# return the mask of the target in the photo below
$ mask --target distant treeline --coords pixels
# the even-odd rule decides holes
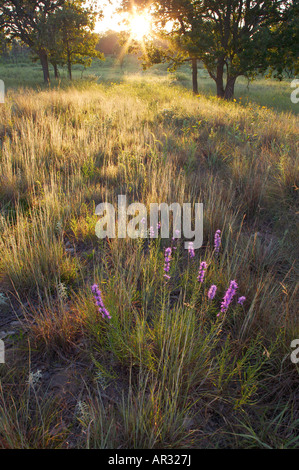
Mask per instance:
[[[0,44],[0,57],[2,62],[14,63],[15,64],[31,61],[34,56],[34,51],[31,50],[30,47],[23,43],[17,39],[12,39],[10,42],[6,41],[2,41]],[[99,40],[95,47],[95,49],[106,56],[112,56],[117,57],[120,53],[122,49],[119,40],[119,36],[117,32],[112,31],[108,31],[99,36]]]

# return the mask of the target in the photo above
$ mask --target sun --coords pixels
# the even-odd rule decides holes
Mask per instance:
[[[151,31],[151,26],[150,15],[146,12],[144,12],[139,14],[135,13],[132,15],[129,21],[129,28],[131,35],[132,39],[139,41],[143,40],[146,36],[150,35]]]

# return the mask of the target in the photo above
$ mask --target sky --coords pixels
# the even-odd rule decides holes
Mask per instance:
[[[119,24],[122,18],[122,16],[115,11],[120,5],[120,1],[116,0],[112,0],[110,4],[107,0],[104,4],[103,9],[104,17],[98,21],[95,28],[95,32],[100,33],[110,30],[119,31],[125,28]]]
[[[121,5],[121,0],[105,0],[101,4],[103,11],[103,18],[96,23],[95,32],[100,34],[110,30],[118,32],[128,30],[131,32],[131,38],[141,41],[144,37],[149,36],[155,37],[155,33],[154,31],[150,13],[146,10],[141,11],[131,14],[117,11]],[[171,31],[173,24],[172,22],[168,22],[164,27],[166,31]],[[133,11],[134,13],[134,6]]]

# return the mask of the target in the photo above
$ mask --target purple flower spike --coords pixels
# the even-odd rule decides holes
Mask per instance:
[[[218,229],[215,233],[214,239],[214,243],[215,253],[219,253],[219,251],[221,243],[221,231]]]
[[[221,315],[219,314],[221,313],[225,313],[227,310],[233,298],[236,293],[237,288],[238,290],[238,285],[235,280],[231,280],[230,283],[229,287],[225,294],[225,295],[221,304],[221,310],[218,314],[217,316]]]
[[[101,313],[102,317],[105,318],[111,319],[111,316],[108,310],[105,308],[104,303],[102,298],[102,294],[97,284],[95,284],[91,286],[91,290],[94,296],[95,302],[98,307],[99,313]]]
[[[203,261],[204,262],[201,262],[198,275],[197,280],[201,283],[202,283],[204,279],[205,273],[207,267],[207,263]]]
[[[215,285],[211,285],[211,286],[208,292],[208,296],[209,300],[215,299],[214,298],[217,290],[217,286]]]
[[[170,263],[171,259],[172,249],[173,248],[169,247],[165,249],[164,260],[164,269],[165,273],[164,276],[168,281],[170,278],[169,274],[170,268]]]
[[[243,305],[244,301],[245,303],[246,297],[245,296],[241,296],[240,298],[239,296],[238,303],[238,304]]]
[[[154,238],[155,235],[154,228],[151,226],[149,230],[149,232],[150,238]]]
[[[180,237],[180,230],[175,230],[174,238],[173,236],[172,239],[172,245],[175,244],[177,245],[178,244],[178,240]],[[173,250],[176,250],[177,248],[177,246],[173,246]]]
[[[190,257],[190,258],[194,258],[195,256],[194,246],[193,242],[189,242],[188,249],[188,253]]]

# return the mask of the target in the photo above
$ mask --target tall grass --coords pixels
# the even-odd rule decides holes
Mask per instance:
[[[296,445],[294,422],[298,417],[295,401],[296,369],[287,356],[290,340],[298,335],[295,262],[296,256],[295,222],[298,182],[297,119],[294,114],[275,111],[252,102],[245,106],[238,102],[228,103],[204,96],[195,97],[187,90],[156,76],[141,79],[132,77],[120,83],[87,84],[52,90],[8,90],[5,104],[0,109],[1,161],[1,180],[0,263],[2,288],[17,300],[23,313],[26,332],[34,346],[36,360],[46,353],[74,362],[87,361],[81,375],[87,389],[73,415],[83,433],[76,437],[78,446],[97,447],[236,447],[262,443],[267,428],[273,429],[276,436],[269,445],[278,446],[287,438],[287,446]],[[105,200],[116,204],[118,194],[126,194],[129,202],[142,202],[148,207],[151,202],[204,202],[204,245],[191,260],[179,240],[171,262],[171,279],[166,284],[163,275],[164,251],[170,240],[98,240],[95,235],[95,205]],[[247,296],[244,307],[234,304],[224,316],[217,318],[221,301],[231,279],[238,280],[240,294]],[[110,322],[102,318],[94,303],[90,287],[95,281],[101,287],[105,303],[112,317]],[[264,420],[252,419],[254,413],[262,406],[269,410],[278,405],[284,410],[283,418],[271,418],[270,410]],[[1,438],[10,445],[36,445],[10,437],[14,431],[6,426],[1,428]],[[213,237],[217,229],[222,230],[222,246],[218,257],[213,250]],[[205,280],[201,287],[196,279],[199,265],[204,259],[208,264]],[[207,291],[213,283],[218,287],[215,299],[208,302]],[[16,423],[12,405],[12,422]]]

